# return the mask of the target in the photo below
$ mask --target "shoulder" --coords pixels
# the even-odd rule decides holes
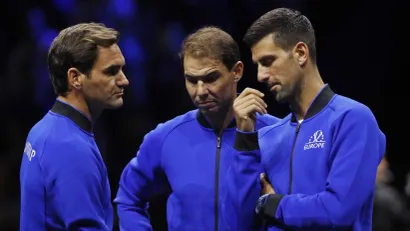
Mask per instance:
[[[91,142],[93,142],[93,137],[90,136],[88,141],[83,137],[78,134],[69,134],[63,135],[60,133],[48,136],[50,137],[44,141],[44,149],[43,154],[44,158],[64,160],[62,159],[69,159],[76,160],[81,159],[83,160],[94,156],[92,147]]]
[[[77,139],[80,134],[86,134],[86,132],[82,131],[74,122],[67,118],[51,112],[49,112],[39,121],[31,128],[29,133],[28,138],[32,140],[47,140],[47,143],[52,144],[56,144],[56,145],[60,143],[64,140],[71,139]],[[87,135],[91,136],[88,132]]]
[[[367,138],[371,139],[379,140],[384,154],[386,140],[385,136],[379,125],[375,116],[372,112],[370,108],[363,104],[352,99],[342,96],[338,96],[332,104],[330,105],[334,111],[335,116],[332,119],[331,123],[336,136],[340,135],[341,139],[344,139],[344,137],[348,137],[351,139],[358,139],[363,140]]]
[[[50,157],[68,155],[74,157],[77,155],[78,151],[82,152],[88,148],[83,148],[90,145],[86,140],[88,138],[92,140],[92,135],[83,133],[80,129],[72,128],[75,126],[68,126],[66,120],[60,118],[53,115],[49,113],[41,120],[32,127],[27,137],[26,146],[29,144],[32,148],[36,150],[38,155],[37,155],[40,160],[45,157],[50,158]],[[79,150],[75,152],[72,150]]]
[[[276,117],[273,117],[276,119],[274,123],[264,127],[258,130],[259,135],[258,133],[259,138],[261,138],[265,136],[269,133],[277,129],[283,128],[283,126],[287,124],[287,123],[290,119],[290,113],[289,115],[285,117],[282,119],[280,119]]]
[[[376,119],[373,113],[369,107],[355,100],[339,95],[337,95],[334,99],[329,105],[329,106],[335,115],[335,120],[341,122],[357,123],[368,122],[373,123],[377,123]]]
[[[28,138],[32,140],[43,140],[47,138],[53,134],[56,133],[58,123],[57,122],[55,116],[49,113],[48,113],[31,128],[28,134]]]
[[[258,114],[256,118],[256,123],[257,129],[267,126],[269,126],[275,124],[280,121],[280,118],[278,118],[274,116],[268,114],[260,115]]]
[[[189,123],[195,122],[196,118],[197,110],[193,110],[178,116],[165,122],[158,124],[155,128],[145,135],[144,140],[144,142],[160,142],[164,140],[168,135],[177,129],[182,125]]]
[[[40,159],[40,164],[47,183],[48,182],[56,177],[79,177],[84,178],[101,174],[103,161],[97,147],[92,145],[94,142],[92,137],[87,140],[76,134],[66,134],[66,136],[56,136],[45,141],[41,161]]]

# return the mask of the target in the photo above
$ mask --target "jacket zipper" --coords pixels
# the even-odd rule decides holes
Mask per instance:
[[[290,164],[289,179],[288,194],[291,194],[292,190],[293,172],[293,159],[295,146],[296,142],[299,132],[301,124],[302,123],[298,123],[297,128],[296,126],[296,130],[295,137],[293,142],[292,149],[290,159]]]
[[[217,137],[217,147],[216,156],[215,175],[215,196],[214,213],[215,211],[214,218],[215,221],[214,226],[214,230],[217,231],[218,231],[219,219],[218,212],[219,194],[219,174],[220,160],[221,142],[221,137],[219,134]]]
[[[288,194],[291,194],[292,190],[293,172],[293,162],[294,150],[297,139],[299,132],[301,124],[302,123],[298,123],[298,124],[296,128],[295,137],[292,146],[291,154],[290,159],[290,164],[289,179]],[[266,231],[268,230],[268,226],[265,221],[263,225],[264,227],[264,229],[262,230]],[[289,230],[285,228],[284,230]]]

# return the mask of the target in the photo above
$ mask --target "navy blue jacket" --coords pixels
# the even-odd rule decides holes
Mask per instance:
[[[29,132],[26,142],[20,170],[21,196],[20,231],[67,230],[98,231],[107,231],[112,230],[113,222],[113,210],[111,202],[110,190],[106,168],[93,136],[92,131],[92,124],[87,117],[69,105],[57,100],[53,107]]]
[[[386,146],[386,137],[379,129],[376,119],[368,107],[351,99],[336,94],[326,85],[311,104],[303,121],[299,124],[292,113],[274,125],[266,127],[254,133],[242,133],[238,131],[236,136],[235,147],[238,162],[232,165],[234,174],[229,174],[228,187],[228,195],[224,213],[234,213],[239,205],[243,213],[253,211],[255,207],[256,196],[252,198],[247,195],[257,195],[261,187],[255,183],[255,187],[243,187],[240,192],[236,189],[238,182],[248,182],[258,178],[261,171],[265,171],[275,190],[276,194],[265,197],[257,207],[263,217],[271,224],[269,230],[338,230],[372,231],[372,209],[377,168],[384,154]],[[241,219],[231,218],[240,221],[236,224],[235,231],[248,230],[242,228],[253,222],[252,218],[246,219],[243,214]]]
[[[234,157],[233,146],[236,128],[234,121],[221,133],[213,130],[205,117],[196,109],[162,124],[146,135],[135,158],[130,161],[123,171],[118,192],[115,201],[117,205],[121,231],[141,231],[152,230],[147,212],[147,201],[157,194],[170,193],[167,203],[167,215],[168,227],[170,231],[233,230],[224,218],[234,214],[222,214],[226,193],[226,176]],[[258,129],[273,124],[279,120],[269,115],[257,116],[256,126]]]

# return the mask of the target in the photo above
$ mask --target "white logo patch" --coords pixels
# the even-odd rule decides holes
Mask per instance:
[[[324,135],[322,130],[318,130],[311,136],[310,136],[309,140],[304,146],[304,150],[315,149],[320,148],[324,148],[326,142],[325,139]]]
[[[32,147],[32,145],[28,142],[26,142],[24,152],[27,156],[29,161],[31,161],[31,159],[35,157],[36,153],[36,152]]]

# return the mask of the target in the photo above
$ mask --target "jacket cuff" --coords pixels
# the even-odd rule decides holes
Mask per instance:
[[[242,132],[237,130],[235,139],[234,148],[235,149],[239,151],[252,151],[259,150],[258,137],[258,133],[257,131],[248,133]]]
[[[285,195],[279,194],[270,194],[266,199],[264,204],[263,205],[263,209],[262,209],[264,217],[266,217],[272,219],[276,219],[276,213],[280,202],[284,196]]]

